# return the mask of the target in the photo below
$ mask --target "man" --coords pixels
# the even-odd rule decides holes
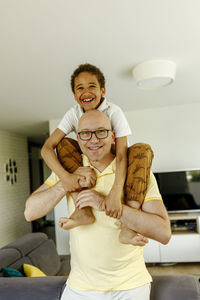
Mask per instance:
[[[151,277],[145,266],[141,247],[128,244],[131,238],[131,229],[144,236],[154,239],[164,244],[168,242],[171,234],[169,221],[167,213],[160,196],[153,174],[151,175],[145,200],[140,211],[123,203],[122,215],[120,220],[107,216],[104,211],[104,199],[109,192],[115,179],[116,160],[114,155],[111,151],[111,146],[115,138],[109,119],[101,112],[94,110],[85,113],[79,121],[79,132],[77,136],[78,142],[83,153],[83,163],[84,167],[87,172],[86,178],[88,181],[93,180],[93,172],[95,171],[97,179],[94,189],[81,191],[75,201],[79,208],[92,206],[95,219],[93,224],[76,227],[70,231],[71,271],[61,299],[66,300],[86,299],[91,300],[118,299],[123,300],[142,299],[149,300]],[[65,192],[58,178],[54,180],[51,175],[47,182],[52,182],[52,188],[44,184],[26,200],[25,218],[29,221],[39,218],[46,214],[55,207],[65,194]],[[68,197],[69,212],[71,215],[75,206],[71,196]],[[121,223],[130,229],[130,235],[123,237],[123,226],[121,231]],[[103,130],[105,134],[102,138],[98,138],[97,130]],[[66,219],[61,217],[59,226],[64,227]],[[86,140],[81,139],[86,134],[90,138]]]

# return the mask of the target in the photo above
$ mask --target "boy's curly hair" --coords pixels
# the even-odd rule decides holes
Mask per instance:
[[[71,76],[71,86],[73,94],[74,92],[74,85],[75,79],[79,74],[83,72],[87,72],[92,74],[96,76],[101,88],[104,88],[105,86],[105,78],[103,74],[100,69],[93,65],[86,63],[87,64],[82,64],[76,69],[75,70]]]

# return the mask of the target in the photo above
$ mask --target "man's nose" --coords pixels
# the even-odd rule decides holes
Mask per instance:
[[[92,135],[90,140],[92,140],[94,142],[98,142],[99,140],[96,136],[95,132],[92,132]]]

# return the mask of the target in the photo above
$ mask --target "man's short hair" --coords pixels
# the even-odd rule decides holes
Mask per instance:
[[[76,69],[75,70],[71,76],[71,86],[73,94],[74,92],[74,85],[75,79],[79,74],[83,72],[87,72],[92,74],[96,76],[101,88],[104,88],[105,86],[105,78],[103,74],[100,69],[93,65],[86,63],[87,64],[82,64]]]

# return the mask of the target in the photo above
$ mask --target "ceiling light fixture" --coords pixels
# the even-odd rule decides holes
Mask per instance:
[[[147,90],[151,90],[156,89],[167,86],[173,83],[175,79],[176,68],[176,64],[172,61],[164,60],[151,60],[140,63],[133,68],[132,73],[138,87],[139,88]]]

